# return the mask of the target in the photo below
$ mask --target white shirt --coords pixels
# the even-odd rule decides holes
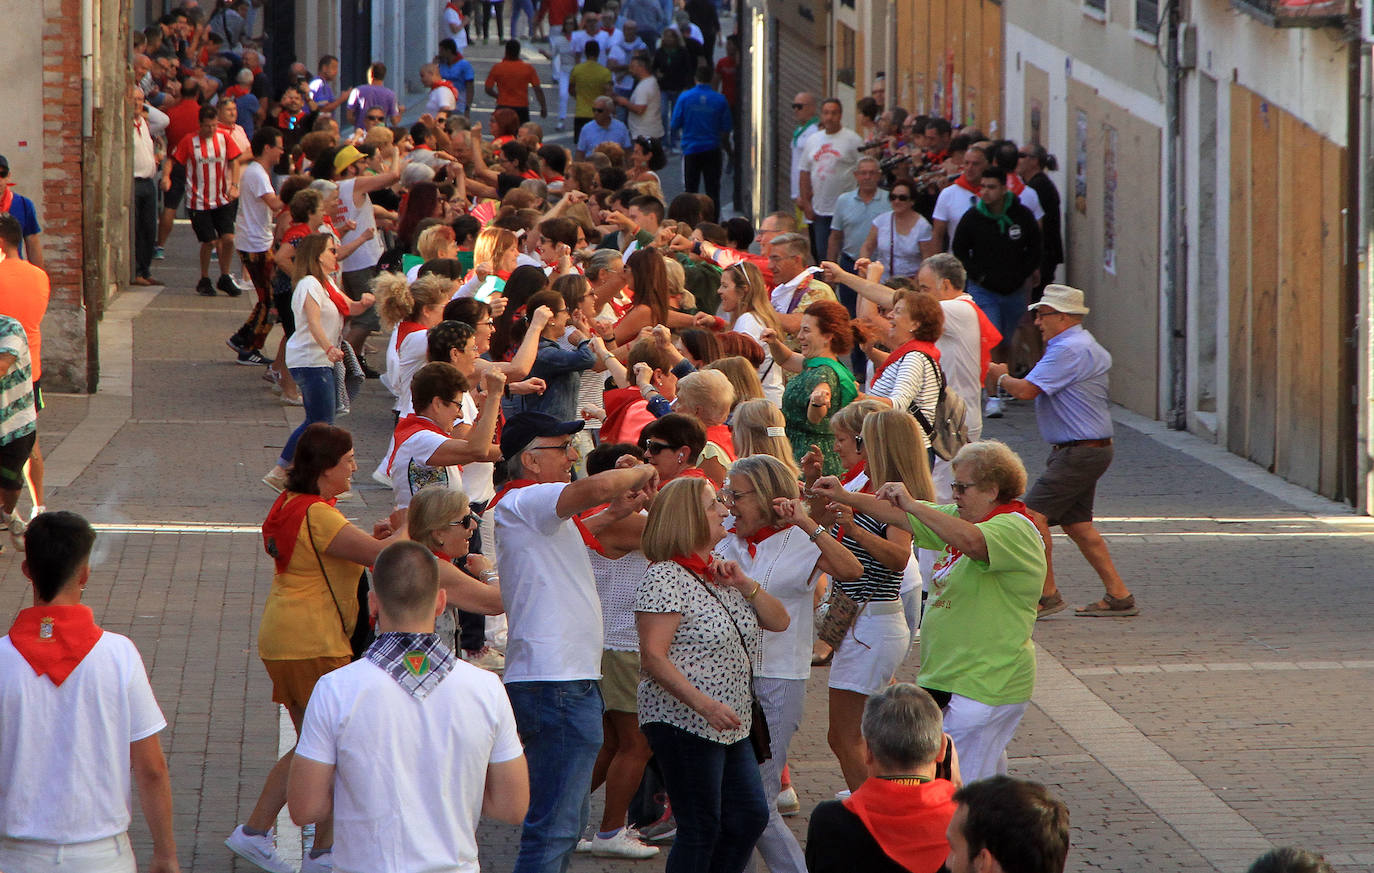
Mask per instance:
[[[626,43],[623,31],[617,30],[610,40],[609,56],[606,62],[607,66],[628,66],[629,61],[634,52],[647,49],[643,39],[638,36],[631,42]],[[619,73],[613,73],[613,88],[624,90],[633,88],[635,83],[634,76],[627,71]]]
[[[490,462],[474,462],[463,465],[461,477],[464,491],[471,503],[484,503],[492,498],[495,492],[493,480],[495,463]],[[469,392],[462,395],[462,415],[460,421],[467,425],[474,425],[480,410]]]
[[[346,244],[352,242],[368,231],[375,228],[375,220],[372,203],[369,196],[363,195],[361,205],[355,204],[354,191],[357,179],[353,178],[338,183],[339,196],[346,209],[345,219],[356,223],[355,229],[344,236],[342,242]],[[374,233],[369,239],[358,247],[353,253],[343,260],[340,266],[343,272],[350,272],[375,266],[383,253],[380,235]]]
[[[151,180],[157,171],[157,165],[150,127],[146,120],[138,119],[133,122],[133,169],[135,178]]]
[[[611,559],[588,549],[588,557],[594,572],[603,614],[604,646],[607,650],[638,652],[639,642],[634,608],[637,589],[649,566],[649,562],[641,552],[633,551],[617,559]]]
[[[544,483],[508,491],[493,511],[496,545],[496,564],[502,580],[501,594],[509,625],[504,682],[599,679],[603,642],[602,615],[593,574],[582,537],[572,520],[558,517],[556,503],[567,483]]]
[[[407,508],[414,494],[427,485],[438,484],[448,487],[461,483],[461,469],[460,465],[431,466],[428,462],[431,457],[449,438],[431,431],[419,431],[408,438],[388,456],[391,460],[391,476],[395,508]]]
[[[800,177],[805,146],[810,136],[819,129],[818,123],[813,120],[794,141],[791,150],[790,177],[790,195],[793,200],[798,200],[800,196]]]
[[[342,332],[343,318],[324,287],[314,276],[306,276],[296,284],[292,298],[292,307],[296,322],[296,330],[288,340],[285,361],[288,367],[334,367],[326,353],[327,349],[320,346],[310,331],[304,308],[306,298],[314,299],[320,310],[321,327],[326,338],[336,345]]]
[[[940,301],[945,316],[943,332],[936,345],[941,354],[941,365],[948,384],[964,401],[966,408],[965,422],[968,428],[970,440],[977,441],[981,433],[981,333],[976,304],[970,295],[964,293],[955,299]]]
[[[432,114],[443,110],[452,111],[456,110],[457,104],[453,89],[443,84],[430,89],[426,106],[426,111]]]
[[[931,240],[933,233],[932,225],[917,212],[915,225],[906,235],[896,231],[894,213],[889,212],[874,219],[872,225],[877,231],[877,244],[872,257],[885,265],[885,275],[896,277],[914,277],[919,270],[921,262],[920,243]]]
[[[786,607],[790,620],[788,628],[782,632],[763,632],[762,665],[754,671],[757,677],[784,679],[806,679],[810,676],[814,629],[813,610],[813,587],[820,572],[818,564],[821,554],[819,546],[808,540],[808,533],[792,525],[786,530],[771,536],[755,545],[755,556],[750,556],[747,542],[730,533],[715,546],[714,552],[726,560],[736,561],[745,574],[756,581]],[[727,519],[727,530],[732,526]]]
[[[451,6],[446,6],[443,13],[443,19],[446,25],[451,25],[443,35],[453,39],[460,52],[468,46],[468,39],[462,16],[459,11]],[[451,29],[456,27],[456,31]]]
[[[760,343],[764,352],[764,359],[759,368],[760,378],[765,398],[774,405],[780,407],[784,386],[784,379],[781,367],[777,366],[773,360],[769,347],[760,339],[765,328],[764,324],[752,313],[745,313],[736,317],[731,327],[734,331],[746,334]]]
[[[645,136],[658,139],[665,135],[662,118],[661,90],[654,76],[650,75],[639,81],[634,87],[629,99],[632,105],[643,105],[647,107],[643,114],[637,114],[632,110],[628,112],[627,126],[632,140],[641,136]]]
[[[428,349],[428,330],[413,330],[397,345],[399,326],[391,331],[386,348],[386,370],[380,381],[396,398],[392,406],[395,411],[410,410],[412,406],[410,399],[410,384],[415,372],[427,363]]]
[[[804,269],[791,279],[776,286],[770,293],[770,300],[775,310],[786,315],[791,309],[792,299],[799,285],[805,282],[809,276],[821,274],[821,270],[816,267],[809,267]]]
[[[947,238],[944,243],[944,250],[948,252],[958,224],[966,212],[973,208],[978,196],[956,184],[952,184],[941,190],[932,213],[932,220],[946,222]]]
[[[553,73],[556,77],[568,75],[573,67],[581,61],[581,48],[574,49],[572,38],[559,31],[551,34],[549,43],[552,56],[552,65]]]
[[[141,657],[129,638],[106,631],[60,687],[45,676],[38,676],[6,636],[0,639],[0,837],[66,844],[86,842],[125,834],[131,821],[131,777],[130,744],[161,732],[167,725],[153,695]]]
[[[842,128],[832,135],[822,128],[807,137],[803,148],[801,169],[810,173],[812,196],[812,208],[818,214],[827,216],[833,214],[837,198],[853,186],[853,173],[857,166],[862,138],[849,128]]]
[[[523,755],[510,703],[496,675],[459,660],[438,687],[422,700],[411,696],[392,678],[368,660],[359,661],[330,673],[315,684],[295,754],[334,767],[333,812],[338,829],[333,848],[334,869],[340,873],[411,873],[415,871],[456,871],[478,873],[478,851],[475,837],[489,765],[513,760]]]
[[[273,241],[273,224],[271,210],[263,197],[275,193],[269,175],[258,160],[249,161],[241,175],[239,204],[234,229],[236,250],[253,253],[269,251]]]
[[[1025,185],[1020,193],[1016,194],[1019,202],[1029,210],[1037,221],[1042,221],[1044,217],[1045,213],[1040,201],[1037,191],[1032,187]]]

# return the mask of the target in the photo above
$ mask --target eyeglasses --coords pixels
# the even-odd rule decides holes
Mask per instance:
[[[477,323],[476,327],[490,327],[494,328],[495,324],[494,320],[490,319],[486,319]]]
[[[557,450],[565,453],[574,447],[571,440],[559,444],[551,446],[535,446],[528,449],[529,451],[546,450]]]
[[[895,202],[908,202],[912,199],[910,195],[904,194],[889,194],[888,201]]]
[[[951,483],[951,492],[957,495],[963,495],[968,489],[976,487],[976,483],[968,482],[960,482],[956,481]]]
[[[662,451],[669,450],[675,448],[670,444],[665,442],[653,440],[648,440],[644,445],[644,450],[650,454],[655,454]]]
[[[716,499],[724,505],[731,505],[736,503],[740,497],[756,493],[756,491],[741,491],[730,489],[721,489]]]
[[[608,112],[609,110],[605,108],[594,108],[594,114],[600,114]]]

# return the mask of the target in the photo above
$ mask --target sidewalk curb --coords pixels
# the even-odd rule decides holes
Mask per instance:
[[[100,370],[100,389],[90,397],[86,415],[46,458],[46,483],[50,488],[70,486],[109,443],[131,416],[133,384],[133,321],[163,290],[127,289],[115,295],[109,302],[99,330]]]

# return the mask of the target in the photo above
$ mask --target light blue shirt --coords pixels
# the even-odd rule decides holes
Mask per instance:
[[[890,211],[890,205],[884,192],[876,190],[871,201],[867,203],[861,201],[857,188],[840,195],[837,199],[831,225],[831,231],[843,231],[842,252],[855,259],[859,257],[861,247],[866,239],[875,218]]]
[[[579,134],[576,146],[583,154],[590,154],[600,144],[606,142],[613,142],[618,144],[628,151],[632,147],[628,129],[624,123],[617,119],[612,118],[609,127],[603,127],[595,121],[585,124]]]
[[[1074,325],[1048,341],[1044,355],[1025,378],[1042,390],[1035,398],[1037,421],[1043,439],[1052,444],[1081,440],[1110,438],[1114,432],[1108,406],[1108,374],[1112,364],[1111,354],[1081,325]]]

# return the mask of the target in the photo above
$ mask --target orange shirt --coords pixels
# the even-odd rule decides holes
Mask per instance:
[[[0,315],[8,316],[18,321],[25,330],[30,350],[33,381],[41,379],[41,338],[40,325],[48,306],[50,290],[49,278],[45,271],[17,257],[6,257],[0,264]]]
[[[520,60],[503,60],[492,66],[485,83],[488,87],[494,85],[497,92],[496,103],[501,106],[520,107],[529,107],[529,86],[540,87],[540,82],[536,70],[531,64]]]

